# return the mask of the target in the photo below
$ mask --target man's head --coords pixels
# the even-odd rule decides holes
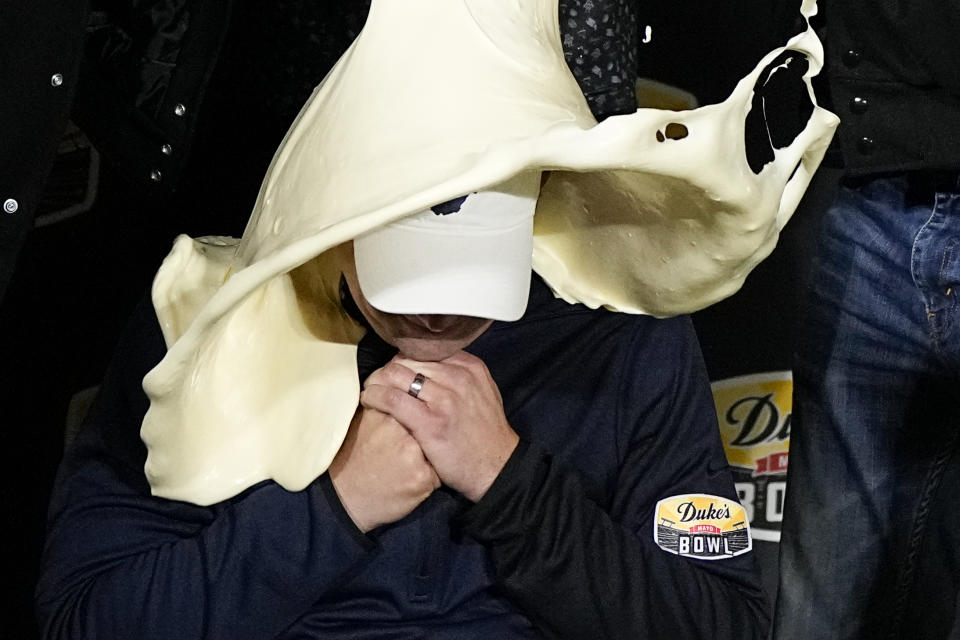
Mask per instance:
[[[407,356],[418,360],[440,360],[469,345],[488,328],[493,320],[515,320],[522,316],[527,302],[531,269],[533,216],[540,185],[540,172],[522,174],[500,185],[437,205],[418,214],[360,236],[353,243],[353,258],[343,272],[357,305],[377,333]]]

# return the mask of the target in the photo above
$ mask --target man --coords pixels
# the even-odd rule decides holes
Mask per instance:
[[[43,529],[43,512],[49,478],[55,468],[59,438],[47,440],[41,425],[48,424],[32,399],[42,397],[48,408],[66,401],[75,372],[70,372],[71,383],[50,377],[44,363],[51,361],[34,347],[40,339],[51,346],[44,329],[47,320],[61,313],[46,314],[37,292],[42,288],[45,300],[56,301],[58,309],[71,308],[59,293],[70,289],[51,282],[45,259],[52,234],[34,231],[36,219],[62,197],[62,191],[52,198],[49,178],[64,138],[78,81],[87,0],[16,0],[3,3],[0,33],[0,86],[5,87],[0,102],[0,355],[0,376],[4,381],[0,402],[5,409],[5,424],[22,424],[28,417],[36,427],[27,438],[12,436],[4,447],[5,468],[10,469],[29,452],[33,462],[30,468],[8,473],[3,479],[0,500],[9,519],[19,524],[10,531],[3,563],[9,588],[0,633],[2,637],[28,638],[33,628],[30,610]],[[50,412],[62,426],[63,410]],[[44,371],[42,380],[32,372]],[[78,253],[78,261],[90,254]]]
[[[136,433],[146,403],[136,381],[163,354],[157,328],[145,319],[133,324],[86,429],[65,462],[52,508],[53,524],[38,601],[46,637],[225,637],[428,637],[432,638],[763,637],[766,622],[740,508],[719,440],[708,385],[689,321],[593,311],[555,299],[539,280],[530,278],[529,244],[540,175],[534,173],[497,191],[476,193],[358,238],[341,248],[344,307],[369,328],[357,355],[364,387],[353,423],[328,472],[296,494],[267,481],[226,502],[204,507],[152,497],[140,470],[146,453]]]
[[[960,337],[956,302],[960,280],[960,145],[960,47],[957,2],[931,0],[904,4],[863,0],[833,0],[825,4],[828,53],[827,77],[834,103],[843,120],[835,150],[845,173],[836,199],[824,215],[795,364],[795,396],[788,481],[780,559],[781,575],[774,637],[811,639],[960,638],[960,562],[956,489],[960,480],[960,416],[957,401],[960,384]]]
[[[773,244],[830,136],[833,117],[818,109],[796,139],[777,149],[765,169],[750,169],[744,149],[743,116],[759,77],[781,66],[773,52],[722,106],[682,115],[641,111],[597,123],[563,59],[554,3],[542,0],[501,8],[474,1],[425,0],[413,3],[374,2],[366,28],[310,99],[273,160],[242,240],[180,238],[155,277],[152,300],[160,332],[150,316],[133,324],[86,429],[64,462],[54,500],[38,603],[41,622],[51,637],[618,637],[762,637],[764,625],[745,514],[735,499],[698,350],[688,321],[592,310],[588,306],[673,316],[730,292]],[[810,31],[790,44],[816,67],[818,43]]]

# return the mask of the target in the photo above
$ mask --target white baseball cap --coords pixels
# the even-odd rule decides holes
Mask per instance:
[[[387,313],[464,315],[508,321],[519,319],[526,310],[532,264],[533,219],[540,187],[540,171],[523,173],[493,187],[454,199],[362,235],[353,240],[358,280],[363,294],[372,306]]]

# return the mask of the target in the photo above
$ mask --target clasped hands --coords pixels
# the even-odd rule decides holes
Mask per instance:
[[[507,421],[499,391],[484,363],[473,355],[461,351],[440,362],[418,362],[398,356],[365,380],[358,408],[344,442],[329,470],[335,489],[351,519],[364,532],[404,517],[443,483],[475,502],[486,493],[517,445],[519,438]],[[407,392],[418,372],[426,378],[417,398]]]

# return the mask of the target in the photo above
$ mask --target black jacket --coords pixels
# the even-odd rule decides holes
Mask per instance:
[[[4,0],[0,21],[0,164],[0,301],[11,277],[20,249],[28,232],[33,226],[34,214],[54,159],[57,147],[68,120],[72,99],[78,83],[78,70],[87,0]]]
[[[826,17],[827,74],[833,108],[842,120],[837,139],[848,175],[922,169],[960,169],[960,4],[955,0],[821,0]]]
[[[619,638],[764,639],[766,623],[752,553],[698,560],[659,547],[653,536],[681,533],[656,518],[658,501],[677,495],[704,494],[737,499],[719,438],[713,405],[695,337],[687,318],[663,320],[592,310],[559,301],[535,278],[528,313],[517,323],[496,323],[469,348],[489,366],[501,390],[507,417],[523,440],[483,500],[471,506],[449,490],[440,489],[403,520],[363,535],[346,516],[326,473],[302,491],[291,493],[268,481],[220,504],[202,507],[152,497],[142,471],[146,453],[137,433],[147,404],[139,380],[164,352],[155,319],[146,308],[125,339],[91,418],[64,462],[51,507],[51,526],[38,593],[39,615],[46,638],[397,638]],[[385,358],[366,337],[357,356],[362,376]]]
[[[188,165],[196,139],[209,133],[202,130],[225,118],[241,127],[222,136],[241,141],[236,148],[266,159],[254,163],[259,181],[264,166],[301,105],[361,29],[370,2],[313,3],[302,0],[277,0],[268,4],[234,0],[176,0],[126,5],[109,0],[93,0],[82,70],[82,82],[75,104],[75,119],[107,161],[131,183],[166,191],[178,189],[186,171],[205,172],[203,164]],[[635,66],[637,27],[630,0],[563,0],[560,4],[566,59],[598,117],[632,111],[636,108],[632,79]],[[271,139],[258,141],[251,128],[268,128]],[[210,151],[213,162],[243,162]],[[247,120],[232,115],[233,110],[256,114]]]
[[[93,0],[81,69],[81,83],[74,108],[74,119],[109,163],[133,184],[152,185],[176,184],[188,158],[205,93],[227,34],[233,2],[229,0],[181,0],[125,4],[102,0]]]

